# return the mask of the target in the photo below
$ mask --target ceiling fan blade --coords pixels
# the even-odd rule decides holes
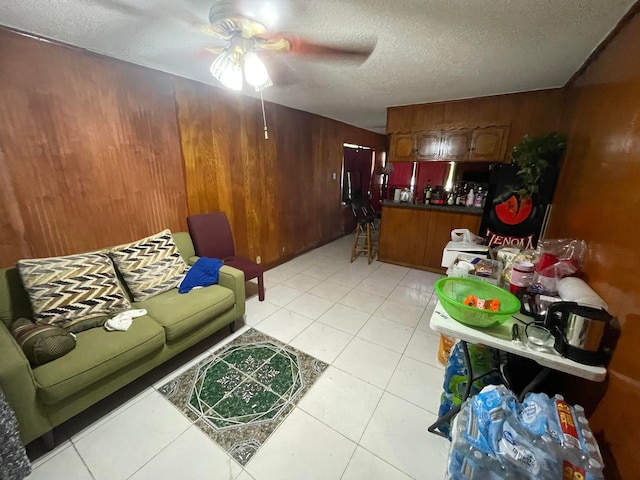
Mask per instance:
[[[366,61],[373,52],[378,40],[372,41],[365,45],[343,46],[334,46],[312,42],[296,35],[276,34],[265,38],[261,38],[262,42],[258,45],[260,48],[271,49],[267,45],[274,45],[279,47],[272,50],[285,49],[280,46],[289,44],[289,52],[294,55],[322,57],[327,58],[338,58],[351,60],[360,63]]]
[[[293,68],[284,61],[286,57],[270,54],[266,52],[259,55],[265,65],[274,85],[279,88],[286,87],[298,83],[300,79]]]
[[[204,50],[213,54],[218,55],[225,51],[226,47],[222,46],[223,47],[217,47],[213,48],[209,47],[205,47]]]

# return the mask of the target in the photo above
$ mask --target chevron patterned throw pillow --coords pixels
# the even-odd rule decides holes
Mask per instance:
[[[159,233],[132,243],[116,247],[110,250],[110,255],[124,279],[135,301],[139,302],[147,299],[176,287],[181,282],[188,267],[178,251],[171,232],[167,229]]]
[[[111,259],[104,251],[59,257],[19,260],[17,266],[22,282],[29,296],[35,320],[39,323],[55,325],[68,328],[92,318],[108,316],[130,308],[130,303],[120,285]]]

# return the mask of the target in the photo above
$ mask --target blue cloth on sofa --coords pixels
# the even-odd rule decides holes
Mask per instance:
[[[220,269],[224,264],[221,260],[216,258],[200,257],[188,271],[178,289],[180,294],[188,293],[191,290],[196,287],[206,287],[218,283]]]

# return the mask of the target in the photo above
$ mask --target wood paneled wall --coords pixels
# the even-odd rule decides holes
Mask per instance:
[[[433,129],[493,125],[511,125],[507,147],[507,155],[525,134],[536,135],[558,130],[562,112],[563,98],[562,88],[545,90],[434,103],[392,107],[387,110],[387,133],[405,133]]]
[[[340,206],[341,196],[340,182],[344,142],[374,147],[380,152],[386,150],[386,137],[322,117],[270,103],[264,103],[270,139],[264,139],[260,101],[240,96],[193,82],[175,79],[176,95],[183,153],[185,161],[189,213],[194,214],[220,210],[225,211],[231,222],[238,254],[254,258],[259,254],[265,264],[273,263],[348,233],[353,227],[350,210]]]
[[[130,241],[169,228],[176,230],[184,229],[187,210],[186,193],[171,80],[167,75],[22,36],[0,29],[0,172],[0,266],[7,266],[22,258],[70,254]]]
[[[13,265],[17,259],[75,253],[134,240],[164,229],[185,230],[187,214],[224,210],[231,221],[239,254],[254,258],[260,254],[264,263],[274,263],[348,232],[354,228],[351,211],[340,205],[340,180],[343,141],[386,150],[386,137],[329,119],[265,102],[270,139],[264,140],[260,102],[213,87],[64,46],[37,40],[0,28],[0,80],[0,266]]]
[[[640,51],[640,8],[586,68],[566,89],[567,100],[561,128],[568,136],[568,146],[557,190],[547,235],[553,237],[577,237],[587,241],[589,249],[584,268],[589,283],[608,303],[610,312],[618,317],[622,327],[621,336],[610,365],[607,390],[591,418],[592,427],[600,436],[600,441],[616,458],[608,461],[607,478],[639,478],[640,458],[637,451],[640,444],[640,358],[638,354],[640,343],[640,252],[638,247],[640,208]],[[586,395],[593,391],[593,384],[584,383],[579,394]]]

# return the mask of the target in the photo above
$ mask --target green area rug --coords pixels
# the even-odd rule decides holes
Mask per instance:
[[[256,330],[250,329],[228,344],[216,351],[209,357],[161,387],[159,391],[211,438],[243,466],[247,463],[299,400],[313,384],[328,365],[310,356]]]

